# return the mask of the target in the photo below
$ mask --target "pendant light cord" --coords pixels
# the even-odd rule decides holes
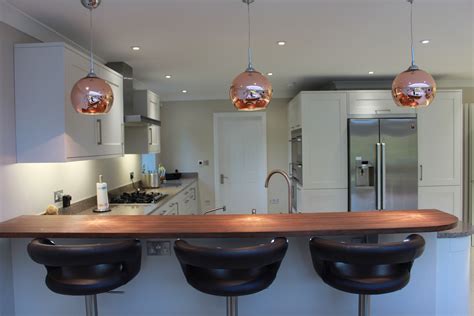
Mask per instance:
[[[408,1],[410,4],[410,23],[411,41],[411,67],[415,67],[415,50],[414,45],[413,26],[413,1],[415,0],[408,0]]]
[[[94,70],[94,66],[93,47],[93,25],[92,12],[93,8],[91,8],[89,9],[90,13],[90,74],[95,74]]]
[[[250,2],[251,1],[247,0],[248,16],[248,66],[247,70],[253,70],[252,58],[251,43],[251,26],[250,7]]]

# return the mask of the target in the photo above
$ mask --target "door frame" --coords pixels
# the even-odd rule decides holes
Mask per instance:
[[[217,204],[220,199],[221,192],[220,192],[219,163],[219,149],[217,129],[219,120],[225,118],[258,118],[263,128],[262,139],[263,146],[262,147],[263,151],[264,167],[264,173],[267,174],[268,167],[267,150],[267,133],[266,112],[224,112],[220,113],[213,113],[213,134],[214,156],[214,205],[216,207],[222,207]],[[268,190],[265,190],[265,206],[268,211]],[[262,186],[264,186],[264,179],[262,179]]]

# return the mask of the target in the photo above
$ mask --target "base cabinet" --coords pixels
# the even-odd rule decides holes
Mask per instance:
[[[298,212],[306,213],[321,212],[348,212],[348,189],[329,189],[307,190],[302,189],[297,192],[297,204]]]
[[[462,191],[461,186],[435,186],[431,187],[418,187],[418,209],[429,209],[434,208],[454,215],[462,221]]]
[[[199,199],[198,186],[197,181],[190,185],[180,192],[169,201],[153,212],[151,215],[196,215],[200,214],[199,205]]]

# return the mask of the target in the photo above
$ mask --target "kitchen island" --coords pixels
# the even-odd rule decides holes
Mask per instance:
[[[240,315],[277,315],[285,316],[334,315],[355,315],[357,310],[357,296],[338,291],[323,283],[313,270],[308,247],[308,237],[314,235],[329,236],[334,239],[351,241],[365,234],[379,234],[380,242],[399,241],[412,232],[421,233],[427,242],[425,252],[413,265],[411,282],[403,290],[386,295],[374,296],[372,300],[372,315],[396,316],[407,315],[468,315],[469,305],[469,235],[464,235],[460,238],[438,238],[437,232],[447,230],[456,226],[457,218],[437,210],[409,210],[401,211],[256,215],[166,216],[21,216],[0,224],[0,237],[12,238],[13,276],[16,315],[83,315],[83,302],[81,298],[56,295],[48,290],[44,283],[45,268],[31,261],[26,252],[26,246],[33,237],[50,237],[61,243],[97,242],[99,238],[140,238],[143,242],[143,259],[141,271],[135,280],[121,288],[124,294],[106,294],[98,296],[101,315],[176,315],[215,316],[225,314],[225,300],[198,292],[187,284],[173,253],[169,256],[147,256],[146,240],[156,238],[164,239],[187,238],[192,242],[206,245],[237,246],[256,244],[277,236],[289,237],[289,249],[274,284],[263,292],[240,298]],[[21,304],[26,296],[30,304]]]

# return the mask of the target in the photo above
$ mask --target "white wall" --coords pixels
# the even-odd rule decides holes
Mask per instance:
[[[14,85],[14,61],[13,48],[15,43],[30,42],[38,42],[35,39],[5,24],[0,22],[0,149],[0,220],[6,220],[19,215],[38,213],[46,208],[48,204],[53,203],[53,191],[63,189],[65,193],[72,195],[73,203],[95,195],[95,184],[97,180],[98,174],[103,174],[110,188],[118,187],[129,183],[128,173],[133,170],[136,175],[140,174],[140,155],[128,155],[122,158],[109,159],[57,164],[16,164],[15,128]],[[10,240],[0,239],[0,316],[13,315],[13,301],[10,247]]]
[[[201,207],[205,209],[214,207],[214,180],[213,141],[213,113],[235,111],[230,100],[212,100],[208,101],[164,102],[161,111],[162,126],[161,131],[162,148],[160,157],[161,161],[168,170],[178,169],[182,172],[198,172]],[[276,99],[271,102],[267,111],[267,171],[277,168],[288,170],[287,104],[289,100],[283,99]],[[269,212],[287,212],[287,188],[286,183],[282,177],[275,176],[271,182],[268,197],[269,201],[275,198],[279,198],[279,203],[274,205],[269,203]],[[197,160],[209,160],[209,166],[198,167]],[[261,179],[263,187],[265,179]]]

